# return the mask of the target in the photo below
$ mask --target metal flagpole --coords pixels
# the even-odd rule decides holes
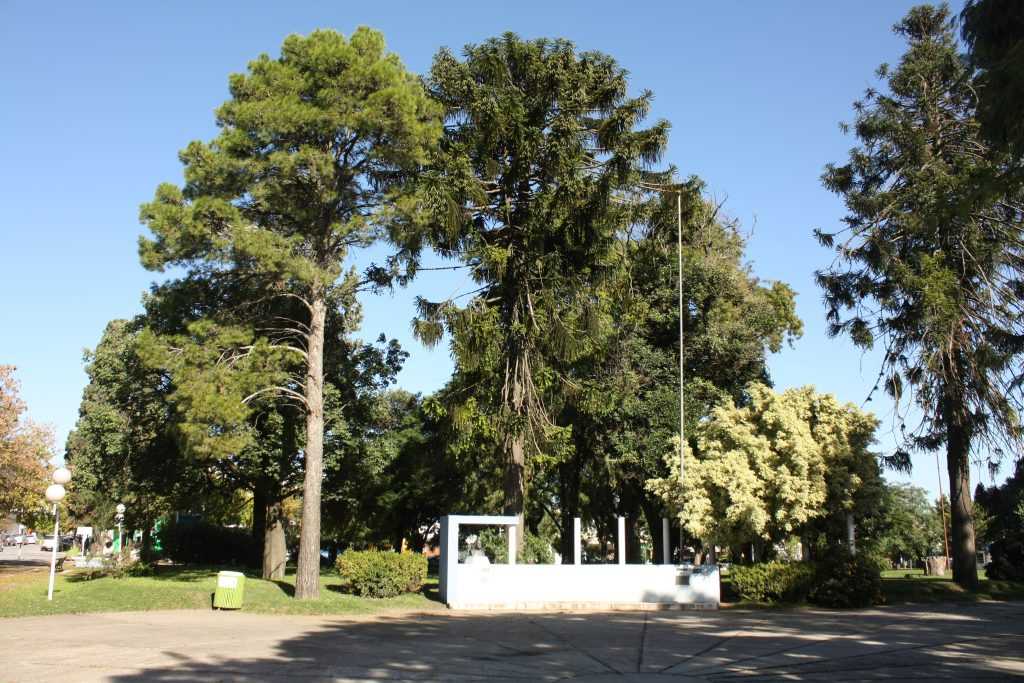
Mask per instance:
[[[680,479],[683,479],[685,472],[684,454],[685,450],[684,427],[685,410],[684,403],[684,330],[683,268],[682,247],[682,219],[681,192],[677,192],[677,245],[678,279],[679,334],[679,366],[680,388],[679,393],[680,423]]]

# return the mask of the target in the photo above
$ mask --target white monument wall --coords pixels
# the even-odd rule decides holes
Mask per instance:
[[[514,528],[516,517],[492,516],[451,516],[441,519],[441,599],[452,608],[531,609],[543,608],[600,609],[658,607],[682,607],[716,609],[720,602],[720,580],[718,566],[684,567],[673,565],[625,564],[622,559],[616,564],[515,565],[514,551],[509,553],[511,562],[507,564],[467,564],[458,562],[458,527],[466,525],[494,525]],[[624,546],[624,530],[620,523],[620,547]],[[574,524],[578,555],[578,524]],[[514,534],[510,534],[510,546],[514,545]]]

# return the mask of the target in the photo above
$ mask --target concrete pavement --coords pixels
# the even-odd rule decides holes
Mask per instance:
[[[718,612],[581,613],[558,614],[443,612],[355,618],[300,617],[193,611],[75,615],[0,620],[0,641],[5,652],[0,681],[121,681],[450,680],[467,681],[484,679],[610,681],[654,680],[717,681],[724,679],[834,681],[868,680],[1001,679],[1024,676],[1024,602],[886,608],[853,611],[801,610],[726,610]],[[45,648],[50,641],[59,645],[56,653]]]

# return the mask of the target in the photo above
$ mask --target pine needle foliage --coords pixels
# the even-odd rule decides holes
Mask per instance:
[[[843,198],[848,210],[845,229],[835,234],[815,232],[821,244],[836,250],[835,262],[816,276],[824,294],[830,334],[847,336],[864,349],[881,346],[882,358],[878,385],[894,398],[904,446],[888,463],[908,470],[910,452],[946,448],[953,505],[955,579],[967,587],[976,583],[968,462],[970,455],[996,458],[1020,441],[1020,360],[1024,347],[1021,297],[1024,293],[1024,206],[1019,195],[1007,194],[992,180],[1005,168],[1006,158],[987,147],[980,136],[970,70],[958,52],[948,8],[923,6],[912,9],[894,29],[909,45],[897,67],[882,66],[878,73],[887,86],[884,91],[870,90],[855,106],[854,132],[860,142],[845,164],[827,166],[823,185]],[[911,404],[923,417],[917,426],[903,424]]]
[[[458,372],[482,372],[472,394],[499,422],[501,456],[505,461],[505,510],[511,514],[522,515],[528,470],[527,452],[538,456],[557,435],[544,395],[566,380],[555,369],[556,361],[567,362],[586,353],[592,340],[611,325],[607,303],[595,286],[609,269],[617,228],[630,223],[638,205],[634,189],[640,180],[663,182],[668,176],[651,172],[666,144],[668,124],[662,120],[647,129],[638,127],[649,112],[652,95],[648,90],[630,98],[626,72],[611,57],[597,52],[579,52],[569,40],[526,40],[508,33],[480,44],[466,46],[462,60],[446,49],[437,53],[427,81],[431,95],[445,107],[445,131],[441,151],[422,184],[422,205],[429,216],[429,229],[405,236],[411,253],[424,244],[467,265],[475,288],[460,297],[439,301],[420,300],[414,331],[426,344],[438,343],[446,332],[450,334]]]
[[[441,134],[440,108],[427,96],[419,79],[406,70],[397,56],[387,51],[381,33],[360,27],[349,39],[333,31],[317,31],[307,36],[288,36],[277,59],[264,54],[249,64],[247,72],[230,76],[230,99],[216,111],[220,133],[211,143],[193,142],[180,154],[185,168],[185,187],[161,184],[153,201],[142,206],[141,217],[155,237],[139,241],[142,264],[153,271],[177,266],[196,274],[227,274],[246,283],[252,299],[287,298],[299,304],[299,317],[284,322],[288,335],[268,344],[299,359],[302,381],[298,390],[286,383],[267,385],[264,392],[297,402],[305,414],[303,513],[296,598],[316,598],[319,590],[320,507],[325,429],[324,402],[324,350],[328,312],[351,300],[362,286],[387,284],[395,274],[385,268],[374,269],[363,278],[344,265],[350,249],[367,246],[383,234],[402,202],[401,196]]]

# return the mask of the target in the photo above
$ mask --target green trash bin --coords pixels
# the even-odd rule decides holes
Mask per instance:
[[[213,607],[220,609],[238,609],[242,607],[244,595],[245,576],[242,572],[226,571],[220,571],[217,576],[217,585],[214,596]]]

